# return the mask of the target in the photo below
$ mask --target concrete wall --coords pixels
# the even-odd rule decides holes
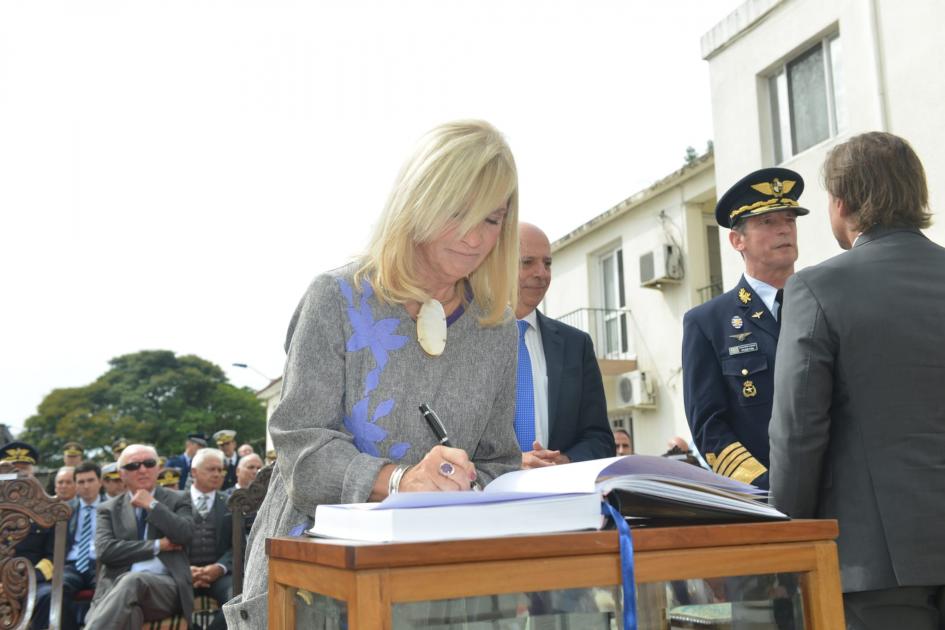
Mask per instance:
[[[777,67],[830,32],[839,32],[842,46],[842,88],[845,92],[848,126],[837,135],[779,164],[802,173],[806,186],[800,202],[812,212],[798,221],[800,255],[798,269],[842,252],[831,235],[826,212],[827,197],[819,182],[820,167],[828,150],[837,143],[864,131],[886,130],[909,139],[923,161],[929,181],[933,214],[945,197],[945,119],[940,112],[945,93],[945,79],[939,69],[941,55],[938,32],[945,21],[945,4],[937,0],[750,0],[703,37],[702,48],[710,69],[716,162],[716,182],[719,195],[750,170],[775,165],[767,129],[770,124],[766,76]],[[742,271],[741,258],[723,241],[724,288],[732,288]],[[926,234],[938,243],[945,243],[945,222],[935,224]]]

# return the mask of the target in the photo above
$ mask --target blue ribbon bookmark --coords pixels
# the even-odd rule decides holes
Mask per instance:
[[[620,551],[623,594],[623,630],[636,630],[637,626],[636,615],[636,596],[632,539],[630,529],[624,517],[604,498],[602,504],[602,515],[612,518],[618,530]]]

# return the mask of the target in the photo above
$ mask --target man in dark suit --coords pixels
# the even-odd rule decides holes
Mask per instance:
[[[101,469],[95,462],[87,461],[76,466],[74,472],[77,495],[69,504],[74,509],[67,526],[66,555],[64,568],[61,625],[62,630],[71,630],[79,627],[76,607],[73,600],[75,593],[82,589],[95,589],[96,559],[94,546],[97,508],[102,502],[100,497],[101,481]]]
[[[213,434],[213,439],[224,455],[224,464],[226,470],[222,489],[226,490],[234,486],[237,480],[236,471],[238,465],[241,458],[237,452],[236,437],[236,431],[228,429],[224,429],[218,431]]]
[[[776,385],[771,426],[771,502],[792,517],[839,519],[838,549],[848,629],[885,628],[936,629],[945,617],[945,539],[942,534],[945,512],[945,249],[927,239],[919,230],[930,225],[926,179],[920,160],[906,141],[892,134],[875,132],[858,135],[832,149],[823,167],[832,230],[844,253],[796,274],[785,288],[785,314],[776,366]]]
[[[194,527],[190,501],[179,492],[157,487],[158,457],[153,447],[133,443],[123,450],[118,463],[127,491],[108,501],[98,508],[95,543],[96,555],[101,566],[97,588],[86,623],[88,630],[139,629],[144,621],[165,618],[179,613],[189,620],[193,607],[193,592],[189,562],[183,548],[190,543]]]
[[[746,269],[736,288],[686,312],[683,322],[682,364],[685,410],[695,445],[716,473],[768,489],[768,429],[774,385],[773,370],[780,327],[779,314],[783,285],[793,273],[798,253],[795,219],[809,212],[797,203],[805,183],[798,173],[784,168],[766,168],[749,174],[730,188],[716,204],[716,221],[723,227],[730,228],[729,242],[742,256]]]
[[[187,481],[190,474],[191,464],[194,457],[199,450],[207,446],[207,438],[205,434],[199,432],[188,434],[185,444],[185,449],[184,453],[174,456],[168,459],[165,465],[168,468],[177,468],[180,472],[180,476],[178,489],[184,489],[187,485]]]
[[[521,223],[519,227],[520,249],[519,295],[516,313],[520,334],[517,381],[515,430],[523,451],[522,462],[523,469],[614,456],[616,447],[606,411],[606,404],[601,375],[591,339],[587,333],[544,316],[536,309],[543,299],[551,280],[551,252],[548,237],[534,225]]]
[[[232,597],[232,516],[227,508],[225,495],[220,492],[225,474],[223,451],[207,447],[198,452],[192,463],[191,473],[193,482],[188,491],[194,514],[194,532],[188,552],[193,583],[197,595],[207,594],[217,601],[221,608],[215,615],[210,628],[226,628],[221,606]]]

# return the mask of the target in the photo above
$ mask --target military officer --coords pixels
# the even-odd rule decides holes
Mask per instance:
[[[197,452],[201,449],[207,447],[207,437],[203,432],[188,433],[185,443],[185,451],[181,454],[173,456],[167,460],[166,466],[176,468],[180,471],[179,489],[184,489],[188,483],[192,461]]]
[[[35,627],[47,627],[49,613],[48,598],[42,597],[50,592],[53,573],[53,561],[54,543],[53,530],[40,527],[35,523],[30,523],[30,533],[15,546],[15,556],[28,559],[35,569],[37,588],[37,599],[41,598],[46,602],[45,606],[37,606],[34,610],[33,616]],[[14,465],[20,473],[33,476],[33,465],[38,464],[39,458],[37,450],[30,444],[20,441],[13,441],[0,448],[0,461]]]
[[[716,473],[768,489],[768,424],[771,417],[774,361],[780,327],[779,319],[783,285],[793,273],[798,254],[795,219],[810,212],[797,203],[805,184],[799,173],[783,168],[767,168],[753,172],[733,185],[716,204],[716,219],[720,226],[729,228],[729,243],[743,258],[745,270],[738,284],[730,291],[690,310],[685,316],[682,353],[685,410],[696,445]]]
[[[129,441],[125,437],[120,437],[114,441],[112,445],[112,452],[115,459],[117,461],[122,451],[129,445]]]
[[[236,469],[240,459],[239,455],[236,451],[236,431],[228,429],[224,429],[214,433],[213,438],[218,447],[224,453],[224,464],[226,469],[226,473],[223,484],[222,489],[226,490],[234,486],[237,480]]]
[[[84,455],[84,449],[80,443],[71,440],[64,445],[63,456],[63,466],[67,466],[76,467],[83,463]]]
[[[178,490],[181,479],[181,473],[180,469],[173,467],[163,467],[158,475],[157,484],[162,487],[168,488],[174,490]]]
[[[103,488],[107,498],[112,498],[120,494],[125,491],[125,487],[118,471],[117,462],[112,462],[102,467],[102,474]]]

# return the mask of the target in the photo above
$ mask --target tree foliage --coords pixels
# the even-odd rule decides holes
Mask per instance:
[[[203,431],[209,435],[222,428],[236,430],[238,441],[257,443],[265,437],[265,410],[251,390],[231,385],[219,366],[193,355],[178,356],[167,350],[150,350],[115,357],[109,363],[110,369],[85,387],[54,389],[39,405],[37,414],[27,419],[21,438],[35,445],[42,455],[43,466],[61,463],[63,444],[74,439],[84,445],[87,454],[101,447],[103,458],[111,458],[111,445],[120,436],[136,442],[153,444],[163,456],[181,452],[188,432]]]

